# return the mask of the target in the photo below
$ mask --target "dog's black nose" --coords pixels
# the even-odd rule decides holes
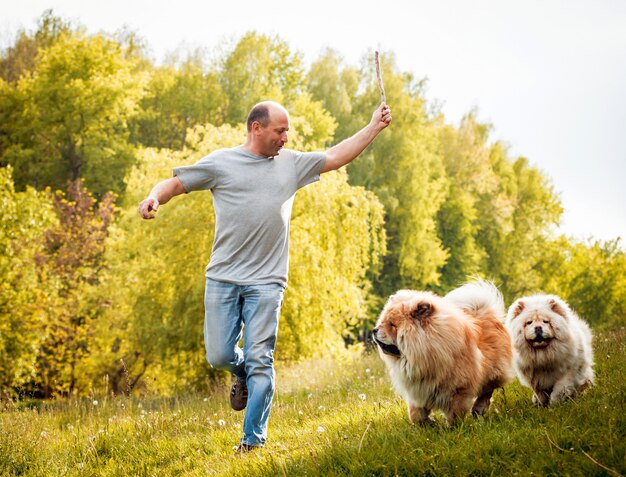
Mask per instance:
[[[543,334],[543,330],[541,326],[536,326],[535,329],[536,336],[537,335],[541,336]]]
[[[376,335],[378,331],[378,328],[374,328],[373,330],[373,334]]]

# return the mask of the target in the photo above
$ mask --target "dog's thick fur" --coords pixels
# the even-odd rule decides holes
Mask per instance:
[[[514,367],[521,382],[534,391],[533,402],[545,405],[558,403],[581,392],[593,383],[594,378],[593,367],[592,334],[588,325],[576,315],[564,301],[555,295],[538,294],[521,298],[514,302],[509,309],[505,323],[511,335],[514,349]]]
[[[389,298],[377,322],[374,335],[380,354],[386,365],[395,389],[407,401],[410,420],[414,423],[431,424],[430,412],[434,409],[442,410],[450,424],[465,416],[471,408],[473,415],[482,415],[488,410],[493,391],[513,379],[511,340],[503,324],[505,310],[501,295],[495,286],[488,282],[478,281],[463,286],[442,297],[430,292],[401,290]]]

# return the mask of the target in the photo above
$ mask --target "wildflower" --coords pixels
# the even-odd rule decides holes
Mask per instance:
[[[223,419],[220,419],[218,422],[219,426],[223,427],[223,425],[224,427],[226,423],[225,422]]]
[[[98,400],[93,400],[93,404],[94,406],[98,406],[99,403]]]
[[[322,405],[321,405],[317,408],[320,410],[324,410],[326,408]]]
[[[358,395],[358,396],[361,401],[365,401],[366,397],[366,395],[361,393],[361,394]]]
[[[208,402],[208,398],[205,397],[203,400],[203,402]]]
[[[241,428],[241,424],[237,423],[233,425],[235,426],[234,427],[238,429]]]
[[[302,410],[298,411],[299,416],[300,415],[303,415],[304,414]]]
[[[46,439],[48,435],[46,431],[42,431],[40,435],[40,437],[45,439],[45,437]]]
[[[366,368],[365,370],[366,374],[369,374],[370,372],[370,368]]]
[[[319,426],[317,430],[318,433],[323,433],[325,431],[324,427],[320,426]]]

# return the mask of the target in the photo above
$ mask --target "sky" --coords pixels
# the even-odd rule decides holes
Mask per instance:
[[[122,0],[0,0],[0,47],[10,46],[18,29],[35,30],[37,20],[47,8],[57,15],[85,26],[89,32],[114,32],[124,26],[143,36],[157,62],[180,47],[213,49],[236,40],[248,31],[276,35],[302,54],[308,65],[328,46],[341,54],[348,65],[358,66],[366,53],[374,49],[394,54],[399,69],[427,79],[426,98],[439,104],[448,121],[457,125],[464,114],[476,109],[479,120],[493,125],[491,140],[507,143],[512,157],[523,156],[548,176],[565,209],[559,231],[577,239],[611,240],[622,236],[622,248],[626,245],[626,39],[626,0],[471,0],[390,0],[377,2],[370,0],[326,0],[265,3],[256,1]]]

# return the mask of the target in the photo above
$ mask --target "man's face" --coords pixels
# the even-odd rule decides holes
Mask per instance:
[[[290,125],[289,121],[289,117],[287,113],[278,109],[274,109],[270,111],[270,121],[266,127],[259,126],[259,132],[258,139],[261,146],[263,156],[270,157],[275,157],[288,141],[288,133]]]

